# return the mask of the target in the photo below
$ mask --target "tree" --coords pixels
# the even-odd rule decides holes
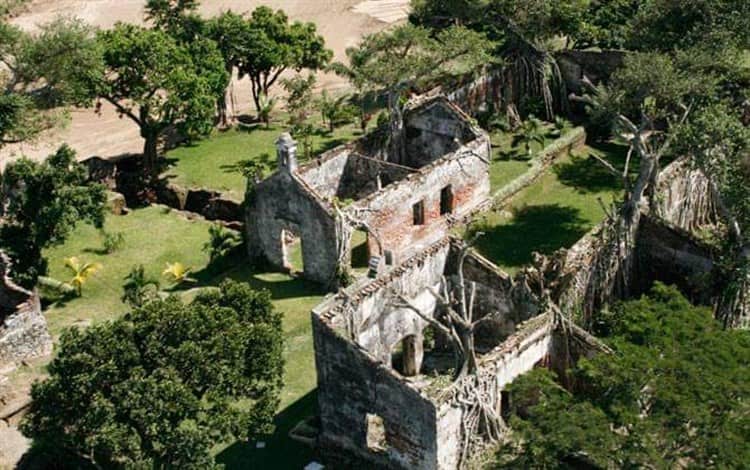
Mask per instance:
[[[428,29],[411,25],[403,25],[390,30],[366,36],[357,47],[346,49],[349,65],[337,64],[333,67],[337,73],[347,76],[359,90],[383,91],[387,94],[390,120],[389,145],[389,160],[399,163],[403,162],[405,148],[403,114],[405,93],[411,88],[433,84],[436,79],[445,75],[457,75],[475,71],[478,67],[492,62],[489,52],[492,46],[482,35],[462,27],[453,27],[442,30],[433,35]]]
[[[194,37],[199,31],[202,22],[195,12],[196,12],[199,5],[199,0],[148,0],[145,7],[145,19],[153,24],[155,28],[167,32],[174,37],[179,39],[188,40]]]
[[[249,23],[243,16],[229,10],[214,18],[209,19],[206,23],[204,33],[206,37],[214,41],[223,57],[226,73],[231,77],[235,69],[239,67],[243,59],[247,55],[245,48],[248,43]],[[227,93],[222,93],[217,102],[220,126],[228,126],[227,105]]]
[[[357,114],[358,108],[350,104],[350,96],[346,94],[341,95],[337,97],[331,95],[324,89],[317,104],[319,108],[323,119],[323,123],[328,125],[329,132],[333,132],[337,126],[351,122]]]
[[[209,252],[210,262],[213,263],[229,255],[234,250],[241,245],[242,241],[241,235],[232,230],[228,230],[219,224],[213,224],[209,226],[210,240],[204,244],[203,251]]]
[[[21,426],[24,433],[38,442],[51,442],[59,452],[68,451],[96,466],[106,468],[138,467],[203,469],[216,467],[211,451],[214,446],[232,439],[246,439],[269,431],[278,404],[283,372],[283,339],[280,313],[274,310],[268,291],[254,291],[247,284],[225,281],[217,292],[199,295],[192,303],[186,304],[175,298],[150,302],[115,321],[98,324],[83,330],[72,328],[62,333],[57,354],[49,366],[50,378],[33,386],[30,410]]]
[[[158,280],[152,277],[148,277],[145,273],[145,269],[143,265],[139,265],[133,267],[124,280],[123,289],[123,294],[121,298],[122,302],[133,308],[141,307],[148,302],[156,299],[160,285]]]
[[[677,155],[689,156],[693,162],[709,179],[710,185],[727,228],[717,268],[721,293],[716,308],[716,316],[727,326],[737,326],[739,319],[746,316],[750,308],[750,300],[746,299],[746,294],[750,288],[750,195],[748,191],[750,184],[750,129],[742,123],[740,114],[722,102],[698,110],[682,125],[675,130],[675,145],[673,152]]]
[[[544,146],[546,131],[542,122],[533,116],[531,116],[521,124],[519,139],[524,145],[527,156],[531,156],[532,152],[531,144],[535,142],[539,144],[542,148]]]
[[[78,297],[82,296],[82,289],[84,284],[103,267],[98,263],[86,262],[76,257],[70,257],[65,260],[65,266],[73,276],[71,279],[70,284],[74,287]]]
[[[0,63],[4,69],[0,76],[0,145],[31,140],[41,132],[57,125],[66,117],[58,108],[71,104],[84,104],[86,94],[76,77],[82,73],[93,73],[99,69],[92,29],[79,20],[61,18],[42,26],[36,36],[26,33],[4,21],[0,21]]]
[[[225,71],[223,59],[213,43],[202,38],[186,45],[180,44],[164,32],[126,24],[117,24],[114,29],[101,32],[98,37],[105,71],[94,78],[85,78],[93,95],[112,104],[121,115],[127,117],[139,126],[144,143],[144,164],[151,177],[158,176],[158,143],[166,131],[175,128],[187,137],[205,135],[213,128],[215,98],[225,89],[229,78]]]
[[[312,23],[289,22],[286,14],[282,10],[275,11],[262,5],[254,10],[249,21],[248,29],[244,37],[246,42],[243,46],[244,55],[239,66],[240,78],[246,76],[251,80],[253,98],[257,110],[261,108],[260,95],[269,96],[270,89],[277,81],[282,73],[290,68],[298,72],[303,69],[316,70],[326,67],[332,56],[332,52],[325,48],[324,38],[317,34],[316,26]]]
[[[89,183],[85,167],[75,161],[75,153],[69,148],[64,146],[41,163],[23,159],[10,163],[0,177],[0,244],[13,261],[14,279],[24,287],[31,288],[36,284],[37,277],[47,273],[47,261],[42,255],[42,249],[64,242],[79,221],[89,222],[101,228],[104,220],[105,189],[102,185]]]
[[[286,107],[289,114],[289,122],[294,128],[304,124],[309,118],[313,110],[313,93],[317,80],[315,74],[310,74],[306,77],[300,75],[287,79],[282,79],[281,84],[287,94],[286,103]]]
[[[697,467],[740,468],[750,457],[750,450],[745,442],[750,423],[747,401],[750,396],[750,373],[744,365],[750,358],[750,344],[746,332],[725,330],[712,317],[709,309],[693,306],[674,288],[656,285],[648,296],[621,304],[602,317],[597,330],[615,350],[615,354],[584,359],[570,372],[575,387],[569,391],[561,388],[551,373],[536,371],[516,380],[509,389],[515,416],[511,421],[521,447],[506,463],[507,468],[671,468],[687,464]]]

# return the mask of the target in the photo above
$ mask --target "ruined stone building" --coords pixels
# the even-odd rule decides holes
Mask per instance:
[[[320,427],[317,446],[328,462],[350,464],[358,461],[377,468],[452,469],[462,466],[468,452],[480,447],[485,437],[467,430],[465,416],[472,411],[472,389],[451,381],[450,356],[428,322],[396,300],[405,297],[425,316],[441,315],[436,293],[443,281],[456,286],[458,241],[449,237],[441,239],[372,279],[363,279],[327,299],[313,311],[312,318],[317,374]],[[580,357],[608,349],[568,319],[574,317],[585,324],[605,304],[643,292],[656,280],[676,284],[695,302],[711,303],[714,253],[692,231],[716,223],[715,203],[708,194],[706,182],[681,160],[664,169],[654,203],[644,207],[637,226],[618,232],[619,218],[609,217],[570,248],[540,259],[512,278],[475,252],[469,252],[463,271],[466,282],[476,284],[475,318],[482,319],[475,334],[479,371],[470,380],[480,382],[483,395],[492,397],[492,407],[502,415],[511,399],[503,389],[516,378],[539,365],[562,372]]]
[[[426,315],[436,317],[440,309],[433,291],[438,289],[443,279],[455,283],[458,241],[447,236],[402,262],[376,279],[364,279],[328,299],[314,310],[312,316],[317,373],[320,428],[317,446],[327,461],[345,466],[361,463],[379,468],[420,469],[455,469],[466,456],[480,436],[466,436],[464,421],[471,395],[456,398],[457,382],[451,386],[452,353],[443,346],[423,318],[394,302],[396,296],[405,296]],[[562,367],[563,350],[575,355],[599,350],[600,346],[579,328],[569,324],[568,335],[561,335],[554,316],[540,306],[540,302],[525,283],[516,281],[478,254],[470,252],[464,263],[464,278],[476,285],[475,319],[483,318],[475,335],[479,366],[477,376],[492,390],[493,406],[499,414],[509,405],[503,388],[517,377],[538,365]],[[581,345],[571,352],[570,344]]]
[[[472,213],[488,202],[490,192],[489,173],[490,145],[488,136],[480,129],[456,106],[442,96],[424,98],[408,106],[405,115],[406,152],[404,160],[396,163],[386,156],[387,140],[385,133],[376,132],[350,144],[338,147],[303,165],[297,164],[297,146],[288,134],[278,140],[278,168],[271,176],[255,185],[248,195],[246,219],[250,257],[262,257],[278,268],[291,269],[290,248],[293,243],[300,241],[304,277],[333,287],[338,286],[337,277],[351,268],[353,248],[365,252],[360,258],[374,263],[374,267],[396,264],[444,237],[451,225]],[[353,245],[358,235],[364,245],[358,248]]]
[[[8,276],[10,261],[4,253],[0,250],[0,368],[28,359],[49,354],[52,349],[52,340],[48,332],[46,321],[42,313],[40,299],[37,293],[28,291],[15,284]]]

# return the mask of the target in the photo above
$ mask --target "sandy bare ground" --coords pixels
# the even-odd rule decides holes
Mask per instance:
[[[203,0],[201,10],[204,16],[211,16],[230,9],[236,12],[250,12],[260,4],[282,9],[294,20],[316,22],[319,31],[326,39],[327,44],[334,52],[336,61],[345,59],[346,48],[357,44],[362,36],[382,29],[406,17],[410,0]],[[80,159],[95,155],[106,158],[128,153],[138,153],[143,149],[137,126],[127,119],[121,119],[111,106],[103,106],[101,115],[97,115],[90,109],[73,109],[71,122],[66,128],[48,133],[36,142],[7,146],[0,150],[0,170],[11,160],[23,155],[33,158],[43,158],[63,143],[67,143],[76,150]],[[32,30],[60,15],[76,16],[98,27],[107,28],[119,21],[142,23],[144,0],[33,0],[25,13],[15,18],[14,23],[27,30]],[[250,112],[250,97],[249,82],[235,80],[232,86],[237,113]],[[342,78],[329,74],[319,76],[319,87],[333,90],[346,88],[347,84]]]

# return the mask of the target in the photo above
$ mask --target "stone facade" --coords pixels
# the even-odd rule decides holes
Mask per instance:
[[[457,107],[444,97],[436,96],[412,102],[405,112],[406,149],[404,160],[395,164],[385,155],[386,139],[384,134],[377,132],[353,143],[336,148],[305,165],[297,165],[296,145],[288,136],[278,142],[278,169],[272,176],[256,184],[246,199],[246,225],[249,255],[254,258],[263,258],[278,268],[289,269],[288,240],[301,239],[304,277],[334,287],[339,273],[351,265],[351,235],[356,228],[366,232],[368,258],[375,257],[384,264],[393,265],[444,237],[451,226],[488,203],[490,195],[489,171],[490,139]]]
[[[13,283],[7,274],[9,270],[9,260],[5,254],[0,251],[0,368],[24,360],[49,354],[52,349],[52,340],[49,334],[45,318],[42,314],[40,300],[37,292],[29,292]]]

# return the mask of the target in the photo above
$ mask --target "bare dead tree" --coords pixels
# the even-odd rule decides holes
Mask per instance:
[[[467,285],[464,274],[464,263],[471,248],[478,238],[483,235],[480,231],[468,242],[463,242],[458,256],[457,273],[457,280],[453,289],[450,288],[448,280],[444,275],[441,279],[440,291],[428,287],[429,291],[436,300],[438,314],[434,317],[423,312],[410,300],[400,293],[392,292],[394,300],[390,303],[393,307],[406,309],[412,311],[447,337],[451,343],[456,359],[454,379],[459,380],[469,374],[474,374],[477,369],[474,335],[475,330],[478,324],[486,320],[486,317],[475,318],[476,283],[472,282]]]

